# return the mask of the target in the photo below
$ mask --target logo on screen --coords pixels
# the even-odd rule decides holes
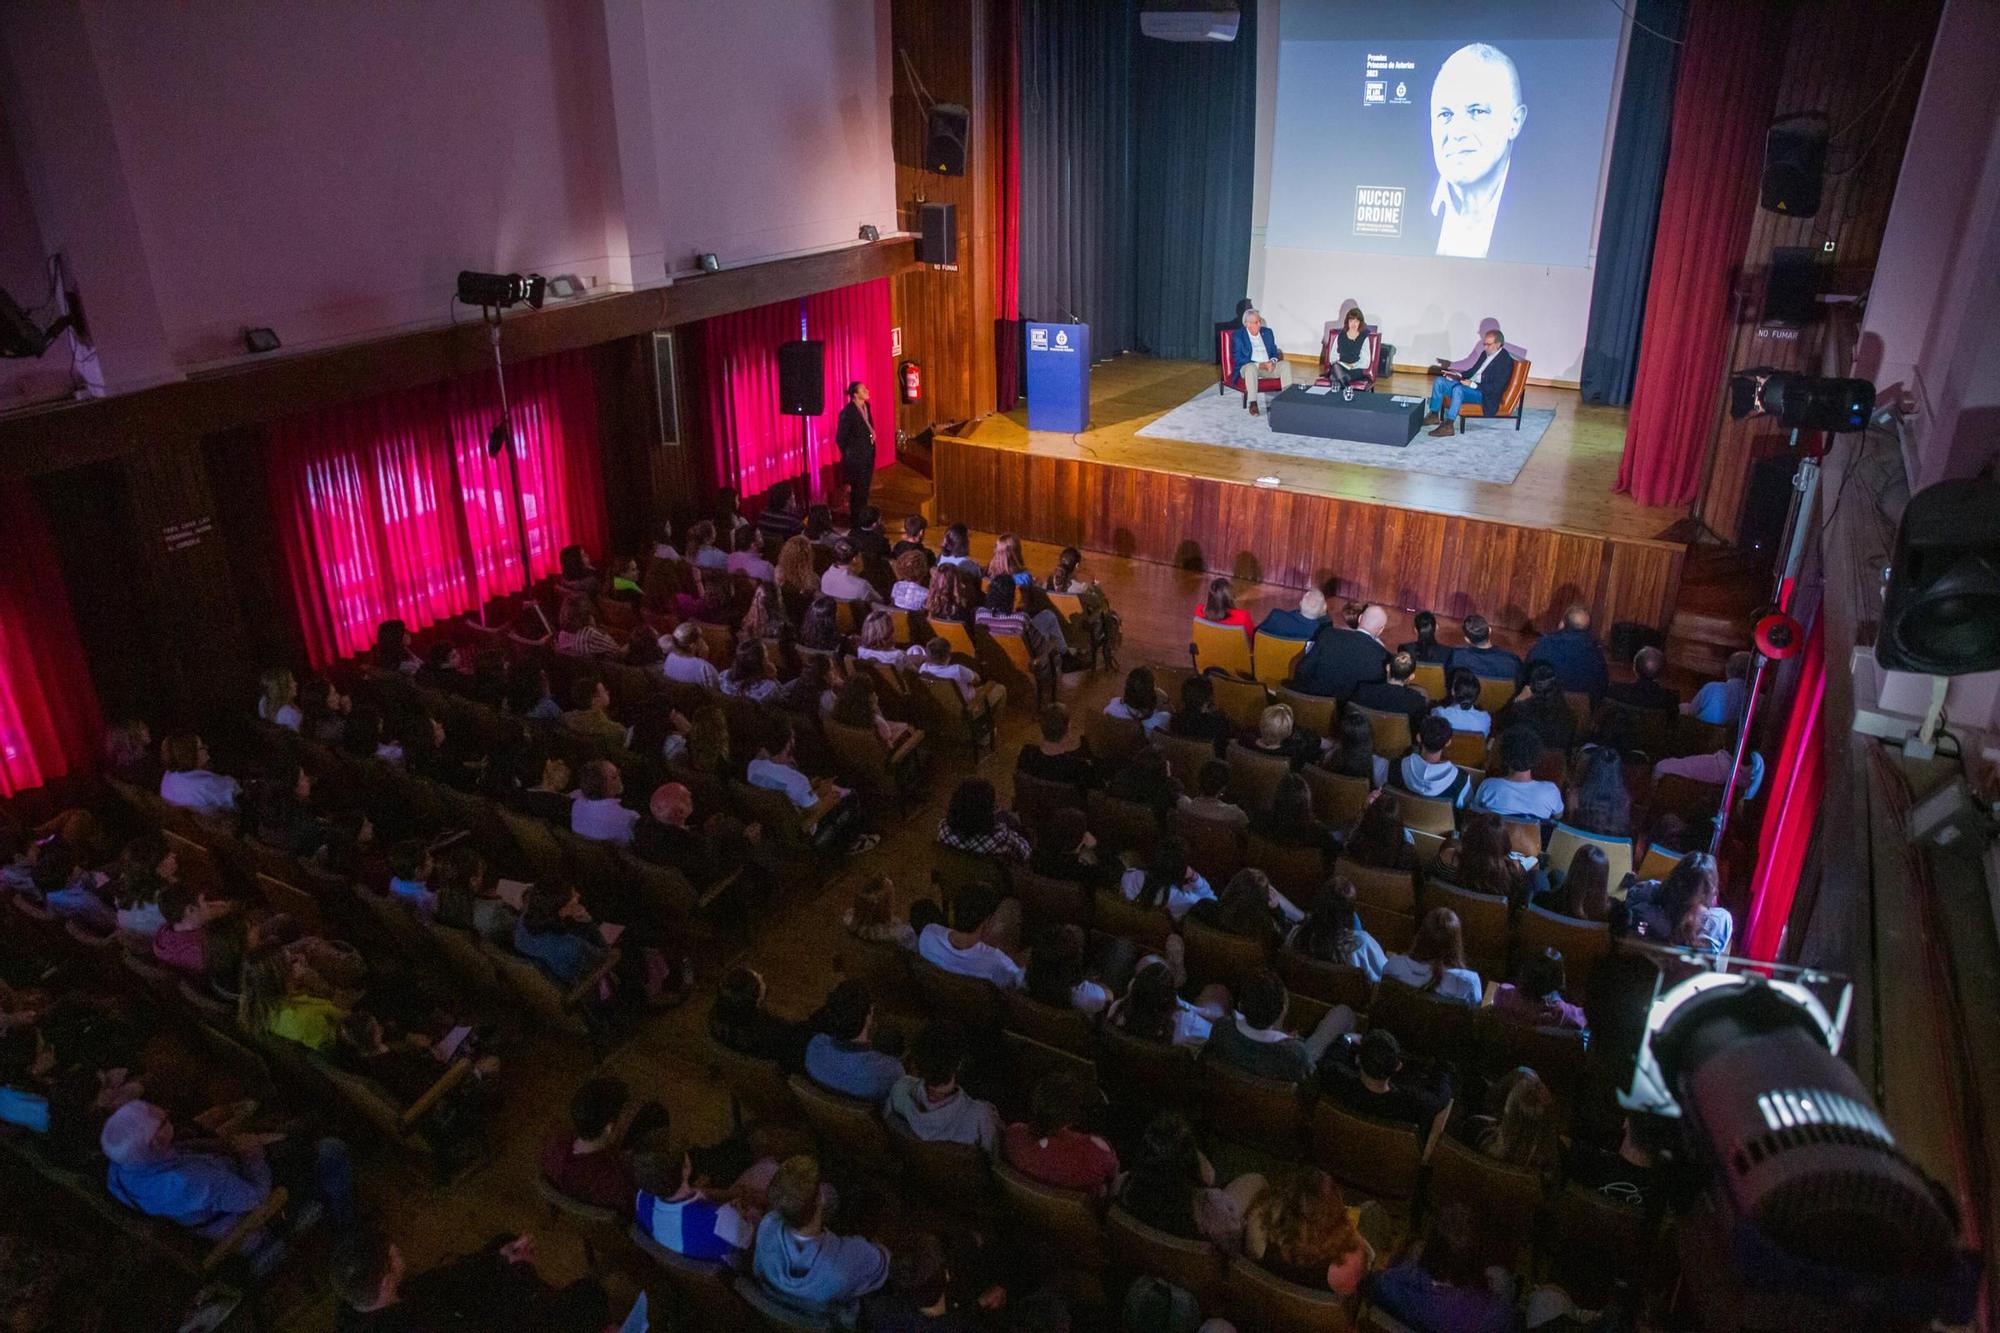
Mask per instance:
[[[1364,104],[1379,104],[1386,101],[1386,85],[1383,81],[1369,80],[1364,82]]]
[[[1404,187],[1358,186],[1356,192],[1353,231],[1356,236],[1396,238],[1402,236],[1404,199]]]
[[[1047,350],[1049,345],[1048,330],[1044,328],[1030,328],[1030,345],[1031,349]]]

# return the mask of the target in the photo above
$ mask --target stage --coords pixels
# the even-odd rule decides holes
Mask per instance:
[[[937,435],[932,459],[939,521],[1295,587],[1336,579],[1341,595],[1460,618],[1476,612],[1509,629],[1547,628],[1573,600],[1590,606],[1601,627],[1626,619],[1666,630],[1673,613],[1687,547],[1660,535],[1686,516],[1683,508],[1647,508],[1612,493],[1624,440],[1626,411],[1582,404],[1575,390],[1530,386],[1528,407],[1553,410],[1553,419],[1511,485],[1138,434],[1202,390],[1215,393],[1214,365],[1126,355],[1092,367],[1091,428],[1077,436],[1027,431],[1024,408],[983,419],[960,435]],[[1384,382],[1378,392],[1426,393],[1428,379],[1407,372]],[[1469,436],[1512,431],[1511,421],[1471,425]],[[1293,365],[1294,382],[1310,382],[1310,367]],[[1255,484],[1263,475],[1279,477],[1277,487]]]

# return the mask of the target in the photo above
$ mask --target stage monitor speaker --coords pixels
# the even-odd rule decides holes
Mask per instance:
[[[955,203],[924,203],[919,205],[919,235],[916,251],[918,262],[936,265],[956,264],[956,230]]]
[[[1915,494],[1904,507],[1891,557],[1876,648],[1877,662],[1885,668],[1937,675],[1955,675],[2000,669],[2000,482],[1980,479],[1941,482]]]
[[[1769,127],[1760,200],[1762,207],[1791,216],[1812,217],[1820,207],[1828,134],[1828,117],[1817,113],[1801,113],[1780,117]]]
[[[1749,484],[1739,525],[1738,547],[1748,554],[1771,555],[1782,540],[1793,492],[1792,480],[1797,468],[1797,456],[1787,448],[1756,460],[1752,465]]]
[[[656,331],[653,335],[654,375],[659,426],[659,443],[664,447],[680,445],[681,440],[674,335],[672,331]]]
[[[1763,313],[1763,322],[1800,325],[1814,322],[1819,316],[1818,280],[1813,251],[1806,247],[1777,247],[1772,252],[1765,290]]]
[[[780,413],[805,416],[821,416],[825,410],[824,364],[824,342],[819,340],[785,342],[778,349]]]
[[[924,168],[945,176],[961,176],[965,175],[970,114],[967,108],[959,104],[939,103],[930,108],[927,118]]]

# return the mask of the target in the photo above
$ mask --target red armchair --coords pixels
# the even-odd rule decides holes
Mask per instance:
[[[1247,406],[1248,391],[1232,362],[1232,337],[1235,324],[1218,330],[1219,395],[1233,389],[1243,394]],[[1259,377],[1258,393],[1277,393],[1282,385],[1277,378]]]
[[[1363,330],[1366,341],[1365,368],[1361,375],[1353,381],[1355,387],[1370,392],[1375,385],[1375,368],[1380,364],[1381,336],[1378,326],[1366,325]],[[1334,341],[1342,327],[1338,324],[1329,323],[1323,335],[1316,385],[1330,385],[1334,383],[1333,370]]]

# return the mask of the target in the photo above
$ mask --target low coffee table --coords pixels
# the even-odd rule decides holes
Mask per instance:
[[[1405,448],[1421,428],[1426,400],[1419,398],[1400,401],[1393,394],[1357,391],[1351,401],[1345,400],[1337,387],[1323,393],[1314,393],[1304,386],[1291,386],[1271,401],[1267,414],[1271,430],[1276,432],[1371,443]]]

